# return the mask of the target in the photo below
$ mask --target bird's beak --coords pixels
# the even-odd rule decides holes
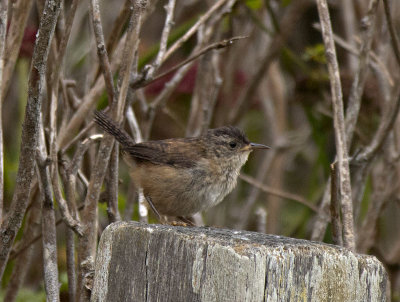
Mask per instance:
[[[250,143],[250,149],[270,149],[270,147],[262,144],[252,143]]]
[[[243,147],[242,150],[245,151],[251,151],[255,149],[270,149],[270,147],[262,144],[252,143],[250,143],[250,144]]]

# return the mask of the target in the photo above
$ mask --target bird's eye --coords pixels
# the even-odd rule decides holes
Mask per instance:
[[[237,144],[235,141],[231,141],[229,144],[229,145],[232,149],[236,148]]]

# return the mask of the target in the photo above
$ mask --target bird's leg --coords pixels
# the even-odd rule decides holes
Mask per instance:
[[[161,215],[156,208],[153,203],[150,196],[145,196],[145,197],[153,212],[156,216],[159,222],[160,221],[163,225],[166,221]]]
[[[176,226],[195,226],[195,224],[189,219],[185,217],[181,216],[179,216],[177,217],[179,221],[174,221],[170,222],[163,216],[159,213],[154,204],[150,196],[145,196],[145,197],[153,212],[157,217],[158,221],[160,221],[161,224],[168,224]]]
[[[188,226],[196,226],[196,224],[190,219],[191,217],[178,216],[177,218]]]

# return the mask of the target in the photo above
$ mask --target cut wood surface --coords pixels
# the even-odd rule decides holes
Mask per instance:
[[[212,228],[180,227],[161,225],[150,225],[133,222],[119,222],[109,225],[101,236],[97,259],[92,301],[214,301],[218,302],[271,301],[341,301],[386,301],[386,292],[388,285],[387,275],[382,265],[375,257],[357,254],[341,247],[309,241],[269,235],[260,233]]]

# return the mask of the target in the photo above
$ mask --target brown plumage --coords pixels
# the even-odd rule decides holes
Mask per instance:
[[[94,120],[102,129],[115,137],[128,157],[128,161],[134,164],[131,174],[136,184],[143,189],[143,193],[161,215],[174,216],[189,216],[218,204],[234,188],[241,168],[246,161],[251,151],[257,148],[264,149],[268,148],[267,146],[251,143],[242,131],[235,127],[229,126],[208,130],[206,134],[198,137],[188,138],[174,138],[165,140],[136,143],[125,131],[121,129],[103,113],[96,111]]]

